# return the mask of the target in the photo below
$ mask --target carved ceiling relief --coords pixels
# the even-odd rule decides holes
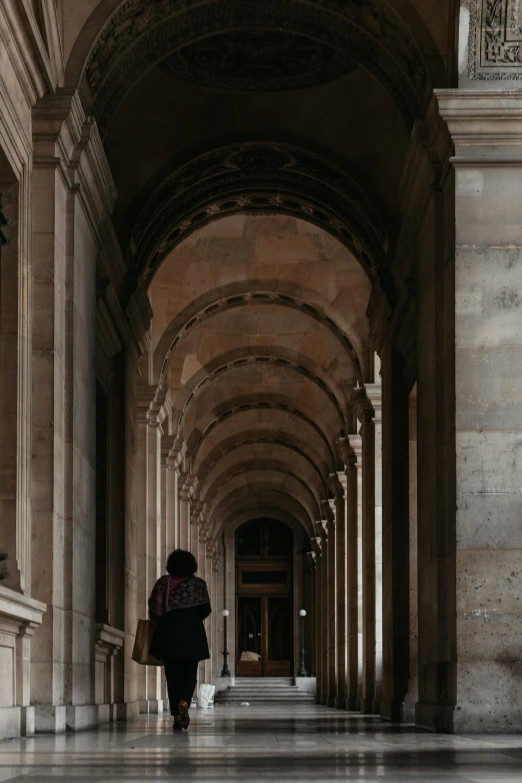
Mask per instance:
[[[355,65],[349,56],[303,35],[289,33],[284,30],[267,30],[252,28],[239,31],[221,32],[183,48],[163,61],[160,66],[168,73],[208,87],[237,90],[273,90],[297,88],[332,80],[354,69]]]
[[[182,78],[221,89],[283,89],[301,87],[334,79],[348,72],[358,63],[370,71],[391,95],[409,125],[422,112],[427,94],[428,75],[421,52],[399,16],[385,0],[316,0],[312,3],[299,0],[208,0],[129,0],[112,16],[91,52],[82,79],[81,92],[83,100],[96,117],[100,130],[104,133],[120,101],[138,79],[152,66],[163,62],[163,67]]]
[[[470,7],[469,74],[472,79],[481,80],[519,80],[522,76],[522,0],[471,0]]]

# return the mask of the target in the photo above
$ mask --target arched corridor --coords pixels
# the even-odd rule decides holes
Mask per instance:
[[[199,683],[217,687],[216,721],[229,695],[286,685],[300,690],[303,715],[323,715],[341,732],[416,738],[414,729],[441,733],[522,732],[521,625],[520,294],[520,48],[522,21],[516,0],[59,0],[4,0],[0,5],[0,518],[0,739],[79,730],[137,720],[140,726],[160,727],[169,703],[162,670],[131,660],[137,622],[147,616],[148,598],[172,548],[191,549],[212,595],[213,613],[206,622],[211,658],[200,664]]]

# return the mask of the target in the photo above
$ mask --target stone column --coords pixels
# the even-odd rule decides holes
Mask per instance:
[[[180,481],[179,522],[179,545],[181,549],[188,550],[190,549],[191,542],[190,523],[190,485],[187,480],[189,478],[185,475],[180,477]]]
[[[336,527],[335,504],[333,500],[323,501],[327,516],[326,528],[327,532],[326,550],[327,554],[327,567],[323,576],[325,580],[326,606],[325,618],[326,632],[327,680],[326,697],[326,704],[331,707],[335,706],[337,695],[337,615],[336,538],[337,532]]]
[[[418,700],[418,570],[417,495],[417,390],[415,385],[409,396],[409,671],[408,686],[403,709],[403,721],[415,723],[415,706]]]
[[[128,346],[125,356],[125,561],[124,624],[125,637],[124,648],[124,706],[121,717],[131,718],[138,716],[138,675],[143,668],[131,659],[138,619],[138,510],[137,506],[138,484],[137,458],[138,428],[137,380],[138,376],[138,352],[134,347]]]
[[[409,674],[409,513],[408,436],[408,394],[404,380],[403,361],[387,342],[382,349],[382,379],[383,435],[382,442],[383,464],[383,572],[384,594],[383,617],[383,692],[381,702],[381,716],[391,721],[401,721]]]
[[[21,185],[0,148],[0,212],[1,230],[7,242],[0,241],[1,286],[0,291],[0,376],[2,380],[0,430],[0,551],[9,557],[8,576],[3,584],[18,591],[30,592],[31,512],[30,463],[31,455],[31,353],[30,306],[31,276],[28,270],[27,235],[28,218],[27,211],[27,176],[20,170]]]
[[[359,673],[359,599],[359,544],[360,530],[358,508],[358,480],[357,471],[361,469],[361,437],[357,435],[349,435],[342,447],[342,457],[345,463],[346,529],[346,544],[347,560],[346,564],[347,616],[347,630],[346,634],[347,656],[347,679],[346,708],[350,710],[357,709]]]
[[[324,628],[321,621],[323,614],[322,577],[323,563],[322,550],[322,539],[319,535],[311,538],[311,543],[316,556],[315,602],[317,619],[316,626],[315,647],[316,669],[316,697],[317,703],[322,703],[322,697],[324,686],[323,657]]]
[[[522,192],[522,95],[518,81],[514,92],[465,90],[436,92],[440,109],[454,142],[455,195],[456,201],[455,276],[456,520],[456,550],[452,559],[456,573],[456,604],[445,608],[455,629],[455,650],[450,649],[452,678],[456,688],[452,727],[457,732],[522,731],[522,678],[520,674],[520,640],[522,636],[522,526],[520,517],[522,477],[522,427],[520,409],[522,346],[520,323],[522,295],[522,227],[520,211]],[[421,700],[425,673],[420,669]],[[419,594],[420,611],[426,597]],[[508,49],[509,40],[498,43]],[[505,61],[495,67],[506,70]],[[419,453],[422,435],[419,429]]]
[[[161,440],[163,435],[161,426],[163,418],[160,414],[149,412],[148,416],[147,437],[147,464],[146,468],[147,490],[146,541],[146,580],[144,586],[144,598],[148,613],[148,598],[158,578],[164,571],[164,565],[160,566],[162,543],[161,489]],[[162,680],[161,681],[162,670],[157,667],[147,667],[147,692],[148,712],[154,714],[161,713],[163,709],[161,690]]]
[[[179,522],[180,518],[180,502],[179,475],[179,471],[175,464],[176,460],[174,456],[169,457],[169,468],[171,472],[172,490],[172,505],[173,541],[172,548],[175,549],[179,548],[180,544]]]
[[[361,423],[359,432],[362,440],[362,614],[363,636],[362,665],[362,691],[360,707],[362,712],[369,713],[374,711],[376,676],[376,585],[375,570],[376,566],[375,539],[375,441],[374,410],[368,398],[365,388],[354,389],[353,401],[356,414]]]
[[[366,392],[374,411],[375,455],[375,599],[375,696],[373,708],[373,712],[379,713],[382,693],[383,628],[382,623],[382,613],[383,603],[382,580],[383,557],[382,542],[382,424],[381,406],[382,390],[379,377],[377,383],[365,385]]]
[[[337,632],[336,636],[337,688],[335,706],[340,709],[345,709],[347,697],[347,536],[345,495],[346,497],[346,475],[344,471],[331,475],[332,488],[335,493],[336,571],[336,608]]]
[[[95,360],[96,260],[116,193],[95,124],[86,119],[77,94],[61,94],[40,99],[33,109],[34,152],[32,213],[33,217],[33,341],[32,498],[33,594],[48,605],[41,634],[36,635],[31,650],[33,662],[32,699],[36,706],[36,730],[53,732],[95,726],[99,717],[94,703],[95,563],[95,442],[92,433],[95,416]]]

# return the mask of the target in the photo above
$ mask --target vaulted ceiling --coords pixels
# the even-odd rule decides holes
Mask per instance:
[[[350,399],[353,386],[373,380],[373,351],[366,312],[373,284],[386,279],[403,218],[399,193],[413,127],[423,123],[433,87],[451,86],[454,78],[454,0],[110,0],[63,0],[66,88],[78,87],[85,107],[98,124],[119,195],[113,220],[133,285],[140,279],[147,288],[154,315],[142,382],[167,394],[171,403],[170,432],[184,456],[184,468],[191,477],[194,511],[214,533],[235,514],[289,513],[313,530],[313,521],[326,515],[338,464],[336,440],[354,427]]]

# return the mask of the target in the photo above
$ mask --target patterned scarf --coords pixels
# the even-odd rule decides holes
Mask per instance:
[[[199,606],[210,601],[207,586],[205,581],[195,576],[191,576],[183,578],[166,575],[158,580],[149,599],[149,611],[151,618],[162,619],[168,611]],[[168,597],[168,608],[166,607],[165,600],[170,579],[170,587]]]

